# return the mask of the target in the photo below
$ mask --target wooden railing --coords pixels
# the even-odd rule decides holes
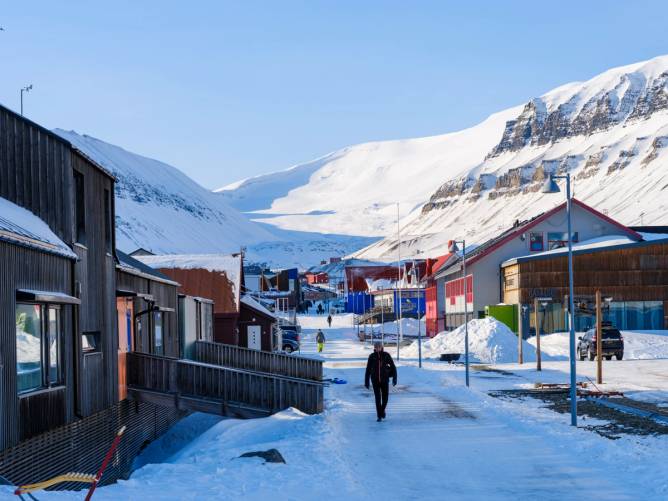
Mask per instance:
[[[213,342],[197,341],[195,347],[195,359],[200,362],[279,375],[318,381],[322,380],[323,374],[322,361],[315,359],[293,355],[288,355],[255,350]]]
[[[247,370],[225,367],[206,363],[139,353],[128,353],[128,388],[178,395],[189,399],[214,400],[222,404],[220,413],[225,414],[228,406],[236,408],[243,407],[273,413],[290,407],[294,407],[306,413],[313,414],[323,411],[323,384],[319,382],[289,377],[254,372]]]

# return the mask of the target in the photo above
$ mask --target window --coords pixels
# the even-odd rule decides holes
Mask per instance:
[[[112,231],[113,223],[112,225],[111,204],[111,199],[110,192],[108,189],[104,189],[104,227],[105,247],[107,252],[110,253],[112,252]]]
[[[544,249],[543,236],[543,232],[531,232],[530,234],[529,243],[530,247],[530,251],[543,251]]]
[[[63,382],[62,365],[62,333],[60,307],[56,305],[32,304],[23,304],[19,303],[16,307],[16,339],[17,361],[17,393],[23,393],[42,388],[59,385]]]
[[[154,354],[163,355],[164,351],[163,340],[163,332],[162,313],[157,310],[154,314]]]
[[[100,350],[99,340],[100,338],[100,332],[82,332],[82,342],[81,344],[82,348],[82,352],[87,353],[95,352]]]
[[[548,250],[556,249],[564,247],[568,245],[567,232],[548,232]],[[578,242],[578,232],[574,232],[573,235],[572,242]]]
[[[75,203],[75,213],[76,235],[76,242],[85,244],[86,237],[85,232],[85,203],[84,180],[83,176],[81,173],[74,171]]]

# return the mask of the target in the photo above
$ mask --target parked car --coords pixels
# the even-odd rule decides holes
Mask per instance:
[[[624,342],[623,337],[618,329],[608,326],[604,326],[602,330],[602,354],[607,360],[611,360],[614,354],[617,360],[622,360],[624,349]],[[582,336],[578,337],[577,354],[578,358],[582,361],[588,356],[591,361],[595,360],[597,352],[596,340],[596,329],[590,329]]]
[[[300,350],[300,334],[296,330],[292,329],[285,329],[281,325],[282,337],[282,346],[283,350],[287,353],[291,353]]]

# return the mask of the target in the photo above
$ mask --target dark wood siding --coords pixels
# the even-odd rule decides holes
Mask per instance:
[[[74,414],[73,399],[74,377],[73,364],[73,309],[69,306],[63,308],[61,315],[63,330],[63,361],[65,390],[47,399],[24,397],[20,407],[16,384],[16,332],[15,317],[17,289],[42,290],[72,294],[72,261],[53,255],[44,253],[28,248],[0,242],[0,353],[2,360],[0,367],[0,444],[0,450],[16,444],[22,438],[21,433],[33,433],[71,420]],[[63,404],[55,403],[54,399],[64,399]],[[25,420],[34,422],[21,424]]]
[[[118,269],[117,274],[117,289],[145,294],[151,294],[155,301],[155,306],[173,309],[174,312],[163,312],[163,332],[164,356],[180,357],[180,345],[178,331],[178,299],[177,286],[149,279],[145,276],[140,276]],[[135,351],[146,353],[152,353],[153,324],[151,316],[142,315],[142,322],[144,327],[141,332],[135,329]],[[140,298],[135,298],[133,302],[134,314],[144,311],[149,307],[149,303]]]
[[[0,106],[0,196],[30,211],[45,221],[60,238],[68,243],[72,241],[71,207],[70,203],[72,178],[71,163],[71,152],[69,144],[52,133]]]
[[[117,401],[117,354],[118,340],[116,328],[115,275],[115,265],[113,256],[108,252],[105,231],[106,224],[104,199],[105,191],[113,192],[113,180],[77,152],[73,152],[71,158],[73,170],[83,175],[84,191],[85,233],[85,241],[74,245],[75,252],[79,258],[75,268],[75,279],[80,290],[81,305],[79,309],[79,333],[92,332],[99,333],[100,347],[100,355],[84,355],[81,351],[81,336],[77,336],[79,372],[79,406],[78,411],[80,415],[85,416],[99,411]]]

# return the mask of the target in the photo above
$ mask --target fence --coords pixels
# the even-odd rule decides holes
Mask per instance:
[[[229,367],[311,380],[320,381],[323,375],[322,361],[305,357],[267,352],[213,342],[197,341],[195,348],[195,359],[201,362]]]
[[[273,413],[289,407],[294,407],[306,413],[313,414],[323,411],[323,384],[315,381],[255,372],[205,363],[138,353],[128,353],[128,383],[130,387],[168,394],[174,394],[206,400],[214,399],[225,404],[220,409],[226,409],[228,405],[236,407],[243,407]]]

